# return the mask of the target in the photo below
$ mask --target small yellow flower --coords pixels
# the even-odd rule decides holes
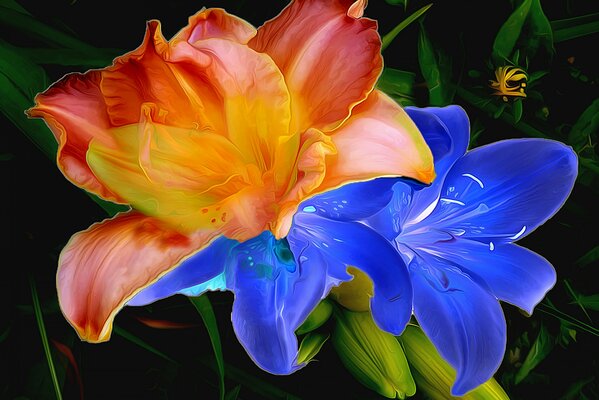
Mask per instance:
[[[526,97],[525,89],[527,84],[526,82],[528,77],[525,71],[519,67],[511,66],[500,66],[495,71],[496,80],[490,80],[490,87],[496,90],[493,95],[501,96],[503,101],[507,102],[509,97]]]

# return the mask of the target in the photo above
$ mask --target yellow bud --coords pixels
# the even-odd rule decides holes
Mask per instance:
[[[343,310],[335,314],[337,318],[337,324],[333,336],[333,343],[345,367],[353,374],[356,379],[369,388],[388,398],[404,398],[415,394],[416,388],[404,353],[400,344],[394,336],[379,329],[374,322],[369,312],[354,312]]]
[[[330,335],[328,334],[316,333],[312,332],[307,334],[303,339],[300,345],[297,362],[299,364],[306,363],[312,360],[320,350],[324,344],[328,339]]]
[[[347,271],[349,274],[353,275],[353,279],[350,281],[342,283],[341,285],[332,289],[330,293],[330,297],[343,306],[351,311],[360,312],[370,311],[370,300],[373,295],[373,283],[367,274],[354,267],[349,267]]]
[[[410,324],[399,338],[410,364],[413,376],[417,384],[418,389],[427,395],[431,400],[440,400],[457,399],[450,394],[450,389],[456,377],[456,373],[453,369],[440,355],[434,346],[419,327]],[[491,379],[458,399],[471,400],[509,400],[508,396],[495,379]]]
[[[325,323],[329,318],[332,313],[333,306],[331,302],[325,299],[317,305],[317,306],[309,315],[303,323],[297,328],[296,333],[298,335],[302,335],[306,333],[310,332],[316,329]]]

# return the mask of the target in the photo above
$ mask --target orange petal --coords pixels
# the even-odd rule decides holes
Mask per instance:
[[[201,11],[190,17],[188,25],[173,37],[172,41],[177,41],[182,40],[192,43],[201,40],[212,38],[218,38],[231,40],[241,44],[245,44],[256,35],[256,29],[250,24],[242,19],[227,13],[225,10],[218,8],[202,9]]]
[[[294,185],[289,189],[286,195],[280,202],[280,209],[277,221],[272,231],[277,238],[281,238],[286,236],[291,226],[292,218],[295,213],[300,202],[311,195],[322,183],[325,177],[326,171],[326,158],[336,155],[336,149],[334,144],[330,137],[315,129],[310,129],[301,136],[301,147],[295,167],[297,174],[297,178]]]
[[[288,85],[292,98],[292,129],[303,132],[311,126],[325,131],[334,129],[349,116],[352,107],[364,100],[373,88],[382,69],[381,40],[377,32],[377,25],[375,21],[364,18],[353,18],[347,15],[353,2],[344,0],[295,0],[276,17],[259,28],[256,36],[249,43],[250,47],[270,55],[282,71]],[[353,7],[352,14],[356,14],[359,5]]]
[[[217,235],[212,231],[200,231],[188,236],[184,236],[174,231],[165,228],[158,221],[135,212],[129,212],[93,225],[86,230],[74,235],[63,250],[60,256],[57,277],[57,286],[60,305],[65,316],[78,333],[81,339],[93,342],[100,342],[109,340],[113,321],[117,312],[139,291],[157,280],[185,259],[206,246]]]
[[[290,100],[284,78],[272,59],[267,55],[256,52],[246,46],[228,40],[218,39],[207,39],[198,41],[191,45],[186,42],[178,42],[171,48],[168,61],[175,63],[195,63],[196,74],[204,77],[222,97],[223,106],[222,113],[226,122],[226,135],[262,172],[270,169],[274,163],[274,156],[281,143],[292,143],[289,132],[290,114]]]
[[[217,227],[221,222],[221,213],[213,207],[253,183],[254,176],[250,175],[243,156],[235,146],[224,137],[216,134],[169,126],[152,121],[150,107],[144,106],[144,117],[139,124],[115,128],[110,131],[116,145],[108,146],[92,141],[87,156],[88,164],[98,179],[116,192],[137,210],[166,222],[179,231],[190,232],[200,228]]]
[[[144,42],[139,48],[116,59],[113,66],[107,68],[102,71],[101,89],[106,101],[108,113],[112,125],[119,126],[136,123],[140,120],[142,104],[154,104],[152,119],[171,125],[189,128],[211,129],[217,132],[224,130],[225,123],[222,117],[222,100],[214,87],[195,71],[195,65],[170,63],[165,60],[168,56],[170,48],[161,33],[159,21],[148,21]]]
[[[340,128],[330,134],[337,151],[337,156],[328,159],[326,177],[317,191],[321,192],[350,182],[367,180],[385,176],[401,176],[413,178],[428,184],[435,178],[432,154],[422,135],[414,123],[400,106],[382,92],[375,90],[369,95],[368,99],[353,110],[352,115]]]
[[[74,73],[66,76],[54,84],[47,90],[35,97],[36,105],[27,111],[28,117],[38,117],[43,118],[58,142],[57,164],[65,176],[76,185],[103,198],[113,202],[124,203],[125,201],[101,183],[94,175],[88,166],[85,159],[89,144],[92,139],[105,143],[112,141],[107,131],[111,126],[103,96],[99,88],[101,76],[99,71],[91,71],[84,74]]]

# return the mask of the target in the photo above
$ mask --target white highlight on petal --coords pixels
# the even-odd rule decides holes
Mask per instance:
[[[417,216],[404,224],[404,228],[414,225],[420,222],[430,215],[435,208],[438,202],[438,197],[435,201],[428,205],[426,209],[425,209]]]
[[[463,206],[466,204],[461,201],[453,199],[440,198],[441,201],[448,203],[458,204],[459,205]]]
[[[510,239],[515,240],[522,236],[526,230],[526,226],[523,226],[521,230],[519,232],[512,236],[508,237]]]
[[[495,248],[495,246],[493,242],[491,242],[490,241],[489,246],[490,251],[493,251]]]
[[[484,184],[483,183],[480,179],[473,175],[468,173],[463,173],[462,176],[470,178],[476,182],[478,183],[481,188],[484,188]]]

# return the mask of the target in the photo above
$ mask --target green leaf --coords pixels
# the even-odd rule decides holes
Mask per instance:
[[[12,328],[13,327],[9,325],[0,335],[0,343],[4,342],[8,337]]]
[[[226,400],[236,400],[238,397],[241,389],[241,385],[237,385],[230,391],[226,394],[225,399]]]
[[[317,305],[317,306],[308,316],[304,322],[300,326],[296,331],[296,335],[302,335],[312,331],[318,328],[324,324],[330,317],[332,313],[333,307],[332,303],[329,300],[325,299]]]
[[[70,66],[81,66],[91,68],[102,68],[112,64],[113,59],[125,52],[121,50],[105,49],[98,49],[95,56],[87,52],[84,53],[80,51],[71,49],[30,48],[20,48],[20,53],[36,64]]]
[[[377,83],[377,88],[391,97],[402,106],[414,105],[415,98],[414,95],[414,86],[416,79],[416,73],[385,67]]]
[[[553,348],[555,342],[554,338],[550,335],[545,326],[541,324],[541,327],[538,335],[520,368],[517,372],[515,378],[515,384],[519,384],[540,362],[546,358]]]
[[[301,342],[300,347],[298,352],[297,363],[301,364],[310,362],[316,355],[330,336],[329,334],[311,332],[306,335]]]
[[[404,7],[404,9],[407,8],[408,0],[385,0],[388,4],[395,5],[400,5]]]
[[[573,326],[581,330],[591,334],[599,337],[599,329],[575,318],[568,314],[563,312],[558,309],[546,298],[546,302],[539,304],[535,309],[539,311],[552,316]]]
[[[174,364],[179,365],[179,363],[164,353],[149,344],[133,334],[122,328],[114,324],[113,328],[113,332],[118,335],[142,348],[170,362]]]
[[[579,306],[590,322],[592,322],[592,320],[585,307],[579,300],[581,296],[579,293],[575,292],[568,281],[569,280],[564,280],[564,284],[569,293],[573,299],[574,300],[571,304],[575,303],[579,305]]]
[[[599,32],[599,13],[595,13],[571,18],[552,21],[550,22],[553,32],[554,43],[557,43],[592,34]]]
[[[427,11],[432,5],[432,3],[421,8],[412,14],[407,18],[401,22],[388,33],[382,37],[382,42],[381,51],[384,51],[400,32],[408,26],[415,21]]]
[[[502,108],[505,108],[505,102],[500,106],[496,106],[496,105],[472,92],[461,87],[457,86],[456,91],[457,95],[467,102],[485,112],[491,116],[498,115],[503,120],[517,129],[524,134],[531,137],[548,138],[547,135],[531,125],[522,120],[516,123],[512,114],[507,112],[503,112]]]
[[[9,29],[29,36],[49,45],[76,50],[83,54],[87,55],[91,58],[98,57],[103,51],[96,48],[70,35],[48,26],[38,20],[32,16],[1,5],[0,8],[0,25],[9,28]]]
[[[572,127],[568,136],[568,143],[578,152],[590,143],[595,141],[599,130],[599,98],[597,98],[586,108]]]
[[[516,43],[522,31],[522,29],[530,11],[532,0],[524,0],[524,2],[519,6],[515,10],[501,27],[496,36],[493,44],[492,57],[496,65],[503,65],[508,61]]]
[[[357,380],[367,387],[388,398],[402,398],[406,395],[411,396],[415,394],[416,388],[403,349],[394,336],[379,329],[373,320],[369,312],[354,312],[336,309],[335,314],[337,322],[334,332],[332,341],[339,356],[344,365]]]
[[[580,400],[584,398],[582,392],[585,386],[594,381],[597,377],[592,377],[580,380],[570,385],[566,392],[559,400]]]
[[[587,266],[588,265],[598,260],[599,260],[599,245],[597,245],[576,261],[576,264],[581,267]]]
[[[0,3],[0,7],[4,7],[21,13],[31,15],[28,11],[15,1],[13,0],[1,0]]]
[[[533,56],[541,43],[545,47],[548,53],[553,54],[555,51],[553,45],[553,32],[549,21],[544,13],[539,0],[532,0],[530,8],[530,34],[528,35],[527,52],[528,56]]]
[[[428,37],[423,24],[421,22],[418,43],[418,58],[421,72],[428,86],[429,98],[429,104],[432,106],[445,106],[451,103],[453,99],[453,90],[450,84],[451,72],[451,58],[439,51],[436,51]]]
[[[215,355],[219,375],[220,395],[221,400],[224,399],[225,393],[225,383],[224,379],[225,375],[224,368],[224,362],[220,337],[215,315],[209,299],[206,295],[196,297],[189,297],[189,299],[200,315],[207,329]]]
[[[516,99],[512,104],[512,111],[514,118],[514,122],[517,123],[519,122],[522,116],[523,110],[522,99]]]
[[[56,396],[58,400],[62,400],[62,396],[53,360],[43,319],[41,308],[34,278],[31,274],[29,278],[34,309],[37,323],[46,357],[47,362]]]
[[[582,307],[590,309],[595,311],[599,311],[599,294],[593,294],[595,295],[590,295],[586,296],[582,295],[577,296],[576,301],[570,303],[570,304],[575,303],[576,303],[582,306]]]

